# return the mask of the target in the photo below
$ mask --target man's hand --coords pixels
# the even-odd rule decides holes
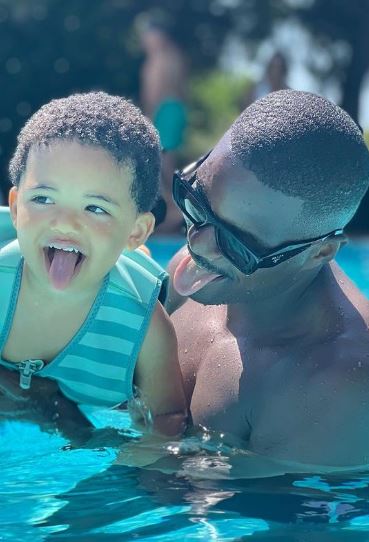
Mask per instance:
[[[30,389],[24,391],[19,385],[19,372],[7,369],[0,365],[0,420],[16,419],[35,423],[39,425],[42,430],[49,431],[59,431],[72,442],[85,441],[85,436],[81,437],[84,428],[88,428],[89,424],[78,408],[76,404],[64,397],[59,390],[57,383],[49,379],[33,376]]]

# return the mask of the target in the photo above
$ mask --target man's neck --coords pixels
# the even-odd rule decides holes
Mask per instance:
[[[327,339],[340,333],[343,325],[342,318],[334,308],[333,293],[336,282],[329,265],[322,268],[317,274],[308,276],[304,280],[285,291],[273,297],[244,304],[229,305],[227,312],[227,327],[237,336],[243,335],[257,345],[265,346],[290,344],[295,341],[310,343]]]

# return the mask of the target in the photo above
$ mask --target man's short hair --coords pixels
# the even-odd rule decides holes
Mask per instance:
[[[231,139],[232,155],[238,158],[246,168],[252,171],[262,183],[287,195],[298,197],[304,201],[304,215],[310,215],[312,220],[326,217],[337,223],[335,227],[344,227],[354,214],[369,185],[369,153],[359,128],[347,113],[327,99],[311,93],[291,90],[284,90],[271,93],[250,105],[240,116],[231,128]]]
[[[27,159],[32,146],[47,145],[58,140],[75,140],[81,143],[99,147],[109,152],[118,165],[125,163],[132,166],[134,171],[131,193],[139,213],[151,210],[158,196],[160,175],[160,146],[158,134],[148,119],[146,119],[139,109],[130,102],[118,96],[112,96],[104,92],[92,92],[83,94],[75,94],[65,98],[53,100],[39,109],[28,121],[19,134],[16,149],[9,166],[10,180],[17,187],[26,168]]]

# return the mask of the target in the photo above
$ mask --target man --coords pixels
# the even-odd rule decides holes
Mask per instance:
[[[304,464],[299,470],[357,468],[369,464],[369,303],[333,261],[345,237],[343,229],[355,212],[369,184],[369,154],[359,129],[345,112],[325,99],[306,92],[283,90],[268,95],[247,108],[206,158],[174,178],[174,198],[187,219],[189,244],[175,256],[170,265],[174,288],[167,304],[172,310],[189,297],[172,316],[178,335],[181,365],[194,424],[231,435],[250,451],[279,461]]]

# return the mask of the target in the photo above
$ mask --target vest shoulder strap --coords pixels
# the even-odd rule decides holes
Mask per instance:
[[[160,289],[159,300],[164,301],[167,287],[168,275],[165,270],[150,257],[146,255],[143,251],[137,249],[134,251],[123,251],[111,273],[111,283],[118,288],[122,288],[130,295],[136,298],[145,305],[149,303],[154,289],[159,285]]]
[[[5,206],[0,206],[0,246],[11,240],[16,238],[16,231],[13,225],[11,218],[9,207]]]
[[[2,346],[3,336],[7,334],[9,321],[7,322],[9,311],[13,309],[13,306],[16,302],[16,297],[12,296],[14,288],[14,284],[16,280],[20,280],[20,275],[21,269],[19,265],[21,259],[21,255],[18,243],[17,241],[13,241],[0,248],[0,332],[0,343]]]

